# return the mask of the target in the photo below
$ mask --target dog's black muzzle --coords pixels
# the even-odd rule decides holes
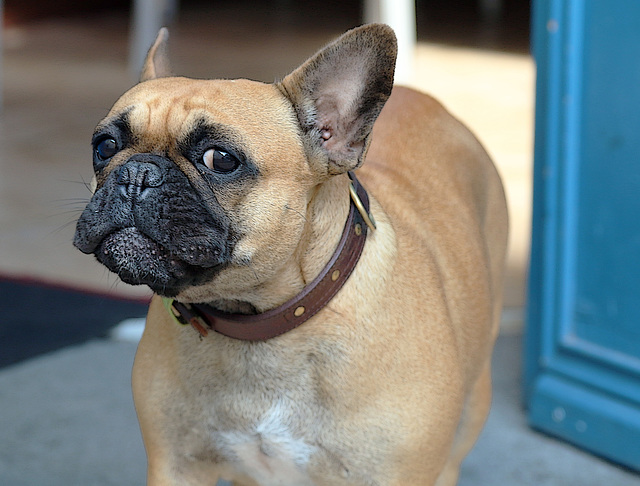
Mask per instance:
[[[77,222],[74,245],[84,253],[94,254],[98,260],[129,284],[147,284],[158,294],[173,296],[183,288],[203,283],[227,262],[230,254],[229,220],[215,198],[210,195],[203,197],[195,190],[185,174],[169,159],[155,154],[136,154],[110,173],[102,186],[98,188]]]

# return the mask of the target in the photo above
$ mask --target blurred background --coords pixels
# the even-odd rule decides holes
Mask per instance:
[[[142,484],[145,460],[129,390],[135,339],[114,335],[111,329],[123,320],[143,316],[149,290],[125,285],[71,245],[75,222],[89,198],[88,183],[92,176],[90,138],[95,126],[119,96],[136,82],[137,68],[133,4],[124,0],[5,0],[2,45],[2,111],[0,115],[0,294],[5,303],[0,325],[0,485]],[[416,0],[415,5],[416,41],[404,83],[434,95],[475,133],[492,156],[505,183],[511,217],[511,233],[502,330],[494,360],[495,403],[485,432],[463,468],[460,485],[640,485],[635,474],[529,429],[522,405],[521,383],[523,323],[531,231],[535,73],[530,51],[531,4],[525,0]],[[364,21],[364,3],[354,0],[297,1],[289,0],[181,0],[170,19],[170,51],[174,73],[191,77],[246,78],[271,82],[286,75],[328,41]]]

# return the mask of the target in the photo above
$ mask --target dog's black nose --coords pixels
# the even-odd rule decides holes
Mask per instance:
[[[128,196],[138,195],[148,188],[153,188],[160,187],[163,183],[165,178],[166,170],[155,163],[151,156],[143,159],[133,158],[128,161],[117,169],[116,179],[122,190]]]
[[[119,168],[117,180],[118,184],[123,185],[132,185],[139,188],[158,187],[163,184],[164,178],[163,171],[156,165],[152,163],[132,161],[125,164]]]

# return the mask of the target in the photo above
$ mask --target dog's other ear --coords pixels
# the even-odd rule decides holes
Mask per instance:
[[[167,48],[169,33],[167,28],[163,27],[159,31],[155,41],[148,52],[145,60],[140,78],[140,82],[163,77],[167,77],[171,75],[170,65],[167,52]]]
[[[373,125],[390,94],[392,89],[397,49],[395,34],[391,28],[383,24],[369,24],[349,31],[327,46],[282,80],[278,86],[293,104],[305,138],[304,142],[310,159],[323,158],[327,175],[343,173],[361,165],[367,150]]]

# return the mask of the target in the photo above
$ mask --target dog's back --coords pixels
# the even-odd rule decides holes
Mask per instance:
[[[396,87],[374,126],[372,141],[366,161],[359,173],[362,180],[387,213],[397,237],[397,267],[407,274],[393,277],[398,289],[384,289],[388,293],[398,292],[398,298],[406,299],[402,287],[417,290],[415,308],[401,325],[405,333],[413,333],[412,327],[422,328],[425,333],[416,332],[416,338],[424,349],[422,356],[416,355],[417,366],[430,368],[428,374],[452,394],[464,394],[461,425],[458,429],[446,466],[437,484],[455,484],[460,463],[474,443],[488,413],[491,395],[490,374],[491,350],[498,332],[502,303],[503,281],[508,231],[508,218],[505,197],[501,180],[490,158],[472,133],[431,97],[407,88]],[[439,355],[441,362],[433,363],[428,356]]]
[[[437,262],[452,320],[467,319],[491,302],[493,307],[485,310],[493,316],[493,326],[488,329],[484,324],[463,330],[480,334],[467,336],[473,342],[464,352],[470,352],[485,340],[493,341],[498,329],[508,229],[507,209],[502,183],[494,165],[482,146],[470,131],[432,97],[408,88],[396,86],[374,126],[371,146],[364,165],[358,174],[389,215],[395,229],[421,241],[419,247],[427,249]]]

